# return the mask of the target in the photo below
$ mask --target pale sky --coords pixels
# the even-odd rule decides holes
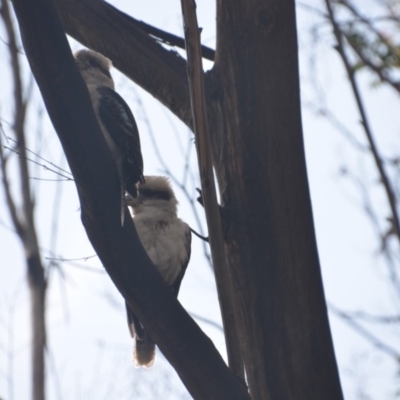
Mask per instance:
[[[48,399],[94,399],[190,399],[174,373],[158,351],[154,368],[148,371],[134,369],[132,361],[132,343],[126,324],[122,298],[104,273],[97,257],[76,261],[80,266],[97,268],[94,273],[58,259],[80,259],[94,255],[80,221],[79,204],[73,182],[38,181],[31,179],[36,188],[37,206],[36,221],[45,258],[51,248],[56,255],[58,267],[51,268],[47,321],[50,353],[48,359]],[[314,216],[325,290],[328,302],[346,311],[367,311],[378,314],[395,314],[399,305],[386,284],[386,270],[377,253],[378,246],[370,223],[362,210],[359,191],[338,172],[343,165],[361,174],[372,184],[377,180],[374,166],[368,157],[355,151],[343,137],[323,118],[315,116],[306,105],[320,103],[314,88],[316,84],[323,89],[329,107],[352,131],[365,144],[352,96],[345,79],[345,73],[334,50],[329,28],[321,29],[323,34],[319,47],[311,43],[310,28],[319,21],[316,16],[298,8],[304,137]],[[23,256],[17,237],[6,227],[11,225],[4,204],[0,209],[0,398],[7,400],[24,400],[29,398],[29,307]],[[166,174],[154,151],[146,118],[148,119],[165,163],[180,182],[185,161],[181,155],[188,147],[192,147],[190,163],[195,182],[188,181],[186,188],[190,196],[195,197],[195,188],[198,184],[197,164],[191,135],[185,126],[151,96],[113,70],[117,90],[128,102],[137,120],[141,138],[146,174]],[[345,398],[349,400],[360,399],[359,394],[363,390],[376,400],[393,399],[395,390],[399,387],[396,365],[389,357],[373,348],[369,343],[331,313],[330,320]],[[219,324],[220,320],[213,276],[203,254],[203,244],[193,237],[192,258],[178,298],[187,310]],[[372,126],[382,151],[400,154],[398,99],[389,89],[371,87],[371,81],[366,74],[361,81]],[[136,18],[177,34],[182,34],[180,2],[147,1],[112,1],[116,5]],[[42,157],[67,169],[55,132],[46,117],[38,128],[36,110],[41,100],[37,90],[34,104],[30,111],[29,128],[29,145],[32,150],[40,148]],[[203,29],[202,38],[205,45],[215,47],[215,4],[209,0],[202,0],[198,5],[199,24]],[[182,191],[175,185],[176,194],[180,202],[179,215],[195,229],[199,229],[194,215]],[[201,327],[224,355],[223,335],[217,327],[198,320]],[[1,117],[9,122],[9,81],[4,81],[4,88],[0,94]],[[372,326],[371,331],[384,337],[400,352],[400,344],[395,329],[380,330]],[[62,198],[57,212],[58,232],[54,249],[53,218],[53,205],[56,192]],[[56,179],[53,173],[31,164],[31,178]],[[6,45],[0,41],[0,68],[4,75],[7,70]],[[384,213],[387,206],[379,189],[374,189],[372,196]],[[316,71],[310,70],[309,57],[316,53]],[[321,8],[321,1],[307,0],[307,4]],[[195,207],[204,224],[203,211],[199,205]],[[74,52],[83,46],[71,41]],[[37,129],[41,132],[42,140],[35,137]],[[6,37],[1,26],[0,39]],[[0,203],[5,200],[0,189]]]

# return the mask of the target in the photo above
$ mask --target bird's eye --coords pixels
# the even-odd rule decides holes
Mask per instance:
[[[171,197],[170,193],[166,191],[161,191],[145,189],[140,189],[140,194],[143,198],[148,199],[170,201]]]
[[[93,59],[92,61],[91,59],[91,63],[93,67],[99,70],[105,75],[109,78],[111,79],[111,75],[109,69],[105,68],[102,63],[100,63],[97,59]]]

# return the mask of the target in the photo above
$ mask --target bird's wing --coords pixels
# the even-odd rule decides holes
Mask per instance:
[[[184,263],[180,272],[179,273],[172,286],[174,293],[175,293],[177,297],[178,295],[182,280],[186,271],[190,259],[191,253],[191,232],[189,227],[187,224],[187,228],[185,237],[186,241],[185,240],[185,245],[187,256],[187,258]]]
[[[144,181],[143,174],[143,160],[141,152],[140,139],[138,129],[133,115],[129,107],[122,97],[113,90],[107,87],[101,87],[97,89],[100,95],[99,110],[99,115],[102,122],[110,135],[123,155],[124,162],[123,171],[127,181],[134,180],[134,183]]]

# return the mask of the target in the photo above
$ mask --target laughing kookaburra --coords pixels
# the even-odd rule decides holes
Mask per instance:
[[[137,197],[137,182],[144,182],[143,171],[143,161],[141,153],[140,141],[138,129],[133,115],[128,105],[120,95],[115,92],[113,80],[110,73],[111,61],[99,53],[91,50],[80,50],[74,54],[76,64],[87,86],[95,113],[100,126],[117,168],[121,183],[121,219],[123,224],[125,205],[125,191],[133,197]]]
[[[190,228],[187,224],[177,217],[177,201],[168,179],[161,176],[146,176],[145,183],[138,184],[138,196],[127,201],[131,211],[136,229],[142,244],[151,260],[167,283],[172,289],[177,297],[179,289],[190,258],[191,244],[191,233]],[[129,328],[132,336],[135,340],[134,359],[136,366],[151,367],[154,362],[155,352],[155,344],[131,309],[126,305]]]

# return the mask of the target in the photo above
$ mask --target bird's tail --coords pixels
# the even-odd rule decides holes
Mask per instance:
[[[134,362],[136,367],[144,367],[149,368],[153,365],[155,357],[155,344],[145,329],[143,329],[142,334],[140,338],[136,335],[135,340],[135,345],[133,355]]]
[[[134,361],[136,367],[144,367],[149,368],[153,365],[155,357],[155,344],[146,330],[139,320],[130,308],[126,302],[126,306],[127,318],[128,324],[131,335],[135,340],[135,345],[133,353],[133,357]]]

